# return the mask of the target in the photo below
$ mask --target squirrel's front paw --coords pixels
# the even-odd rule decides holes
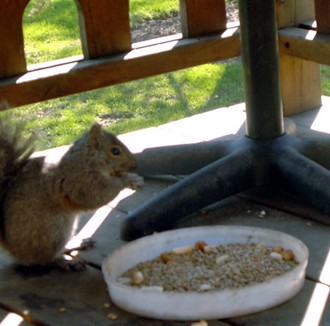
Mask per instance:
[[[126,186],[131,189],[133,190],[137,190],[141,188],[144,184],[144,180],[143,177],[139,176],[138,174],[132,173],[128,173],[126,177]]]

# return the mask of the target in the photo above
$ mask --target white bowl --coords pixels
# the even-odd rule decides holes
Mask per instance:
[[[241,226],[206,226],[181,229],[159,233],[133,241],[116,250],[105,259],[102,268],[105,280],[107,284],[111,300],[119,307],[129,312],[146,317],[169,320],[195,320],[228,318],[252,313],[264,310],[286,301],[298,293],[303,286],[308,259],[308,249],[301,241],[287,234],[269,229]],[[173,248],[188,245],[193,245],[198,241],[204,241],[211,245],[235,243],[264,243],[271,246],[281,246],[294,252],[296,259],[299,263],[295,268],[281,276],[258,284],[247,286],[243,288],[204,292],[188,292],[182,293],[153,291],[149,289],[145,290],[119,283],[117,278],[130,268],[141,262],[155,258],[165,251],[169,251]]]

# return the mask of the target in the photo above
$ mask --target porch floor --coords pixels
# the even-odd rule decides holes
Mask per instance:
[[[5,254],[0,252],[0,326],[11,325],[11,326],[33,324],[38,325],[174,325],[191,325],[191,322],[176,322],[147,319],[130,314],[123,311],[110,302],[100,267],[105,257],[114,249],[125,244],[120,239],[119,230],[122,219],[130,211],[178,180],[181,176],[164,176],[145,179],[145,187],[134,193],[126,189],[112,202],[94,212],[82,214],[77,239],[91,237],[96,241],[95,248],[80,252],[79,256],[89,264],[86,271],[74,273],[67,273],[55,270],[39,274],[27,274],[18,269]],[[329,301],[330,285],[330,217],[300,201],[289,194],[270,188],[250,190],[228,198],[209,207],[178,223],[179,227],[197,225],[244,225],[270,228],[288,233],[302,240],[309,248],[310,256],[305,285],[300,293],[291,300],[272,309],[243,317],[208,321],[208,326],[233,325],[237,326],[262,325],[282,326],[315,325],[330,326],[330,305]],[[245,118],[244,103],[227,108],[222,108],[157,127],[137,131],[120,136],[121,140],[134,152],[141,152],[144,148],[151,147],[205,141],[220,137],[236,137],[244,135],[244,124]],[[295,122],[297,134],[321,133],[330,134],[330,98],[323,97],[323,107],[296,115],[285,120],[288,133],[293,132]],[[45,152],[50,160],[64,152],[65,146]]]

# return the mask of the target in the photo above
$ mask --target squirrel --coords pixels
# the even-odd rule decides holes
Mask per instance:
[[[58,162],[50,164],[45,162],[45,157],[30,157],[34,151],[32,137],[24,140],[21,127],[12,128],[0,120],[0,244],[21,266],[56,266],[68,270],[84,269],[84,265],[81,261],[75,266],[63,257],[66,243],[72,238],[77,219],[82,211],[97,209],[114,199],[123,188],[128,187],[136,189],[142,185],[143,179],[139,175],[127,173],[137,168],[137,164],[133,155],[123,143],[113,134],[104,130],[99,123],[94,123],[91,128],[73,143],[68,150]]]

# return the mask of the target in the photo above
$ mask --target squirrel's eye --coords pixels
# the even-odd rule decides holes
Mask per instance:
[[[121,152],[120,148],[116,147],[112,147],[111,149],[111,153],[116,156],[117,156],[121,154]]]

